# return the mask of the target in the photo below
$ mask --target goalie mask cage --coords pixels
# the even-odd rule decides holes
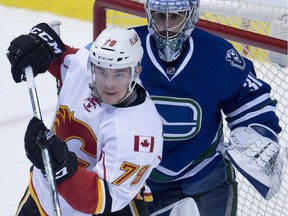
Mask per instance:
[[[277,110],[277,114],[280,120],[280,124],[283,130],[280,135],[280,143],[282,147],[282,153],[288,146],[288,129],[287,125],[288,115],[288,90],[287,47],[287,6],[275,5],[268,5],[260,4],[255,0],[200,0],[200,19],[197,26],[216,35],[223,37],[230,41],[240,53],[254,62],[255,69],[258,77],[270,84],[272,88],[272,97],[278,101]],[[147,24],[143,2],[146,0],[95,0],[93,11],[94,38],[109,24],[125,27],[133,27]],[[237,172],[237,180],[239,184],[238,191],[238,216],[247,215],[288,216],[288,169],[285,165],[282,180],[282,185],[279,193],[269,201],[263,199],[241,174]],[[230,132],[226,130],[226,138]],[[274,4],[278,1],[268,1]]]

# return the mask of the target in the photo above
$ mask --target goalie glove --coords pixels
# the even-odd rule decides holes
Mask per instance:
[[[247,127],[241,127],[234,129],[231,133],[229,143],[226,147],[226,155],[237,169],[253,186],[266,200],[270,199],[280,190],[282,177],[283,161],[280,152],[280,146],[278,143],[277,135],[270,129],[264,125],[256,124],[252,124]]]

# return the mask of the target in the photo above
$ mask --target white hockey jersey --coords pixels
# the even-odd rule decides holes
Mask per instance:
[[[92,81],[86,67],[89,53],[88,48],[82,48],[75,54],[66,56],[61,67],[61,73],[63,84],[60,93],[53,129],[57,136],[67,143],[69,150],[77,154],[79,165],[77,171],[72,177],[57,185],[62,215],[67,216],[96,214],[120,210],[128,204],[140,191],[153,168],[160,163],[162,155],[162,127],[161,120],[152,101],[141,86],[137,85],[138,100],[142,101],[137,105],[126,107],[118,107],[105,104],[92,97],[88,84]],[[34,168],[29,186],[30,193],[36,202],[39,209],[43,215],[54,215],[52,201],[47,183],[40,170]]]

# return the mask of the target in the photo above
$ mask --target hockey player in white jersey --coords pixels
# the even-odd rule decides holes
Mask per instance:
[[[48,186],[43,173],[44,168],[38,144],[47,145],[49,149],[56,180],[62,215],[90,215],[94,214],[117,215],[148,215],[141,192],[150,173],[161,162],[163,141],[161,120],[152,101],[137,80],[141,72],[141,62],[143,51],[139,37],[135,31],[110,26],[102,32],[92,45],[80,49],[74,54],[62,56],[63,62],[59,75],[62,84],[54,123],[51,131],[46,128],[42,121],[34,117],[29,123],[25,136],[25,148],[27,156],[34,165],[27,192],[19,207],[17,215],[53,215],[53,208]],[[12,66],[12,73],[16,82],[21,81],[23,68],[27,63],[24,58],[31,64],[34,69],[35,75],[41,71],[32,61],[32,54],[27,52],[23,59],[19,53],[24,53],[38,44],[41,50],[37,53],[43,56],[48,54],[51,59],[55,57],[55,45],[47,52],[47,46],[38,35],[32,33],[35,28],[57,38],[57,43],[64,51],[64,46],[56,35],[52,32],[48,25],[42,23],[33,28],[29,35],[21,36],[12,41],[7,54]],[[33,42],[29,49],[23,50],[23,40],[28,44],[29,40]]]

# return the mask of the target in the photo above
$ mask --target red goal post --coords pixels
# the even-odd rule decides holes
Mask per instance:
[[[283,130],[280,134],[280,143],[283,149],[288,148],[288,127],[287,123],[288,119],[288,68],[272,62],[268,56],[268,52],[272,51],[282,58],[283,56],[287,66],[287,26],[284,32],[280,31],[281,35],[271,36],[271,27],[273,22],[279,14],[286,14],[288,9],[264,5],[260,5],[249,2],[253,0],[200,0],[200,19],[196,26],[230,41],[241,54],[253,61],[258,77],[270,84],[272,88],[271,96],[278,101],[276,112],[280,120],[279,123]],[[286,164],[282,179],[282,186],[279,193],[275,197],[268,201],[264,200],[241,174],[237,172],[237,181],[239,182],[238,195],[238,215],[243,216],[259,215],[264,216],[288,216],[288,169]],[[138,2],[144,0],[96,0],[94,4],[93,13],[93,38],[95,39],[106,26],[112,24],[124,27],[134,27],[141,24],[132,22],[127,22],[127,17],[132,20],[145,18],[144,4]],[[286,15],[286,26],[288,16]],[[148,23],[144,21],[142,25]],[[241,11],[238,11],[238,5]],[[226,135],[230,132],[226,131]],[[212,5],[219,3],[219,5]],[[118,21],[124,20],[125,22]]]

